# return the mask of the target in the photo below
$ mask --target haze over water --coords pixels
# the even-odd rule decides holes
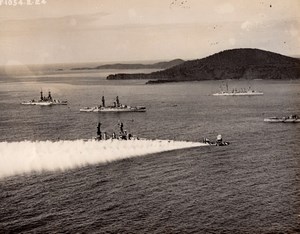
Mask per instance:
[[[15,148],[9,154],[13,158],[15,152],[24,150],[24,154],[30,154],[25,148],[34,142],[39,145],[51,140],[43,149],[46,155],[51,144],[71,144],[70,150],[64,146],[57,150],[57,158],[71,152],[77,159],[80,153],[72,150],[84,139],[92,139],[96,134],[96,125],[100,120],[104,130],[110,133],[118,130],[117,122],[121,120],[128,131],[143,138],[196,142],[205,137],[215,140],[217,134],[222,134],[224,140],[232,142],[229,147],[198,147],[150,154],[143,156],[114,161],[104,164],[83,165],[74,169],[18,175],[0,179],[0,229],[5,231],[20,232],[53,232],[57,231],[86,232],[180,233],[189,232],[236,233],[299,233],[300,209],[300,187],[299,160],[300,124],[270,124],[262,121],[266,117],[299,114],[300,96],[300,81],[272,81],[254,80],[228,81],[229,88],[247,88],[251,85],[253,89],[263,91],[265,96],[249,97],[215,97],[210,94],[219,91],[220,81],[190,82],[156,85],[144,85],[145,81],[105,81],[105,73],[98,71],[76,73],[61,71],[54,71],[44,74],[22,77],[17,75],[1,79],[0,94],[0,144],[14,144]],[[116,96],[120,97],[120,102],[129,105],[144,105],[148,108],[146,113],[82,113],[78,110],[85,106],[99,105],[103,94],[106,98],[107,104],[111,104]],[[45,107],[20,105],[20,101],[38,99],[41,88],[45,92],[51,91],[54,98],[68,100],[68,106],[57,106]],[[0,155],[0,165],[6,164],[10,159]],[[48,156],[49,164],[53,158]]]

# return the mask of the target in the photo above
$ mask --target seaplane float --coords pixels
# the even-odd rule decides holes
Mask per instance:
[[[228,146],[230,143],[231,142],[223,141],[221,134],[217,135],[217,138],[215,142],[214,141],[210,141],[208,138],[204,138],[203,141],[203,143],[210,145],[221,146]]]

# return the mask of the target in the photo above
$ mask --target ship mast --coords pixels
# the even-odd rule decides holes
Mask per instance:
[[[105,107],[105,99],[103,95],[102,98],[102,106]]]
[[[97,139],[100,140],[101,140],[101,133],[100,126],[101,128],[101,124],[99,121],[97,128]]]
[[[116,99],[116,103],[118,108],[120,106],[119,97],[117,95]]]
[[[48,94],[48,98],[51,102],[52,100],[52,98],[50,90]]]

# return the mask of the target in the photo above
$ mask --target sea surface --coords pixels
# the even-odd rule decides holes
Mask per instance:
[[[10,70],[0,77],[0,144],[12,145],[1,151],[0,164],[11,166],[11,175],[0,177],[0,233],[56,233],[60,232],[75,233],[300,233],[300,124],[273,124],[262,121],[267,117],[300,114],[300,81],[248,80],[228,81],[229,88],[251,88],[264,92],[264,96],[242,97],[218,97],[212,96],[224,82],[218,81],[189,82],[152,85],[146,85],[144,80],[116,81],[107,81],[104,76],[118,71],[87,71],[55,70],[39,73],[34,71],[21,75]],[[53,145],[61,144],[47,160],[50,166],[56,156],[63,160],[66,154],[78,157],[83,139],[90,139],[96,136],[97,122],[102,122],[102,129],[109,133],[118,132],[118,121],[124,122],[124,128],[140,138],[194,142],[202,141],[203,136],[215,141],[217,134],[222,134],[224,140],[232,143],[226,147],[196,147],[151,153],[138,157],[114,158],[114,151],[108,147],[110,162],[85,164],[70,169],[50,170],[42,167],[38,170],[26,168],[27,172],[17,171],[13,166],[23,158],[17,158],[16,151],[24,157],[42,157],[41,152],[48,153]],[[145,113],[83,113],[78,110],[83,107],[99,105],[104,94],[107,104],[112,104],[117,95],[121,102],[132,106],[143,105],[148,109]],[[41,89],[46,94],[50,90],[55,99],[68,100],[68,106],[29,106],[19,105],[23,101],[39,98]],[[101,149],[94,148],[86,154],[94,154],[101,158]],[[36,144],[40,151],[32,152],[31,144]],[[121,152],[127,153],[127,148],[120,148]]]

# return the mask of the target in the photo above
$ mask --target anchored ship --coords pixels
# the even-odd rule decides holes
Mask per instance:
[[[121,104],[119,100],[119,97],[117,96],[115,101],[114,101],[112,106],[106,106],[105,103],[105,98],[106,97],[102,96],[102,105],[93,107],[85,107],[80,109],[81,112],[144,112],[146,111],[146,107],[144,106],[137,106],[133,107],[128,105]]]
[[[247,91],[245,88],[239,90],[235,88],[230,92],[228,88],[228,83],[226,83],[226,90],[225,92],[222,88],[220,92],[212,94],[214,96],[259,96],[264,94],[264,93],[260,91],[258,91],[252,90],[250,86]]]
[[[291,115],[287,117],[273,117],[265,118],[264,120],[265,122],[276,123],[296,123],[300,122],[300,119],[298,115]]]
[[[23,105],[38,105],[42,106],[59,105],[67,105],[67,101],[66,100],[62,101],[55,99],[53,99],[53,98],[50,91],[48,93],[48,97],[44,96],[43,97],[43,92],[41,89],[40,96],[40,100],[37,101],[33,99],[34,100],[27,101],[20,103]]]

